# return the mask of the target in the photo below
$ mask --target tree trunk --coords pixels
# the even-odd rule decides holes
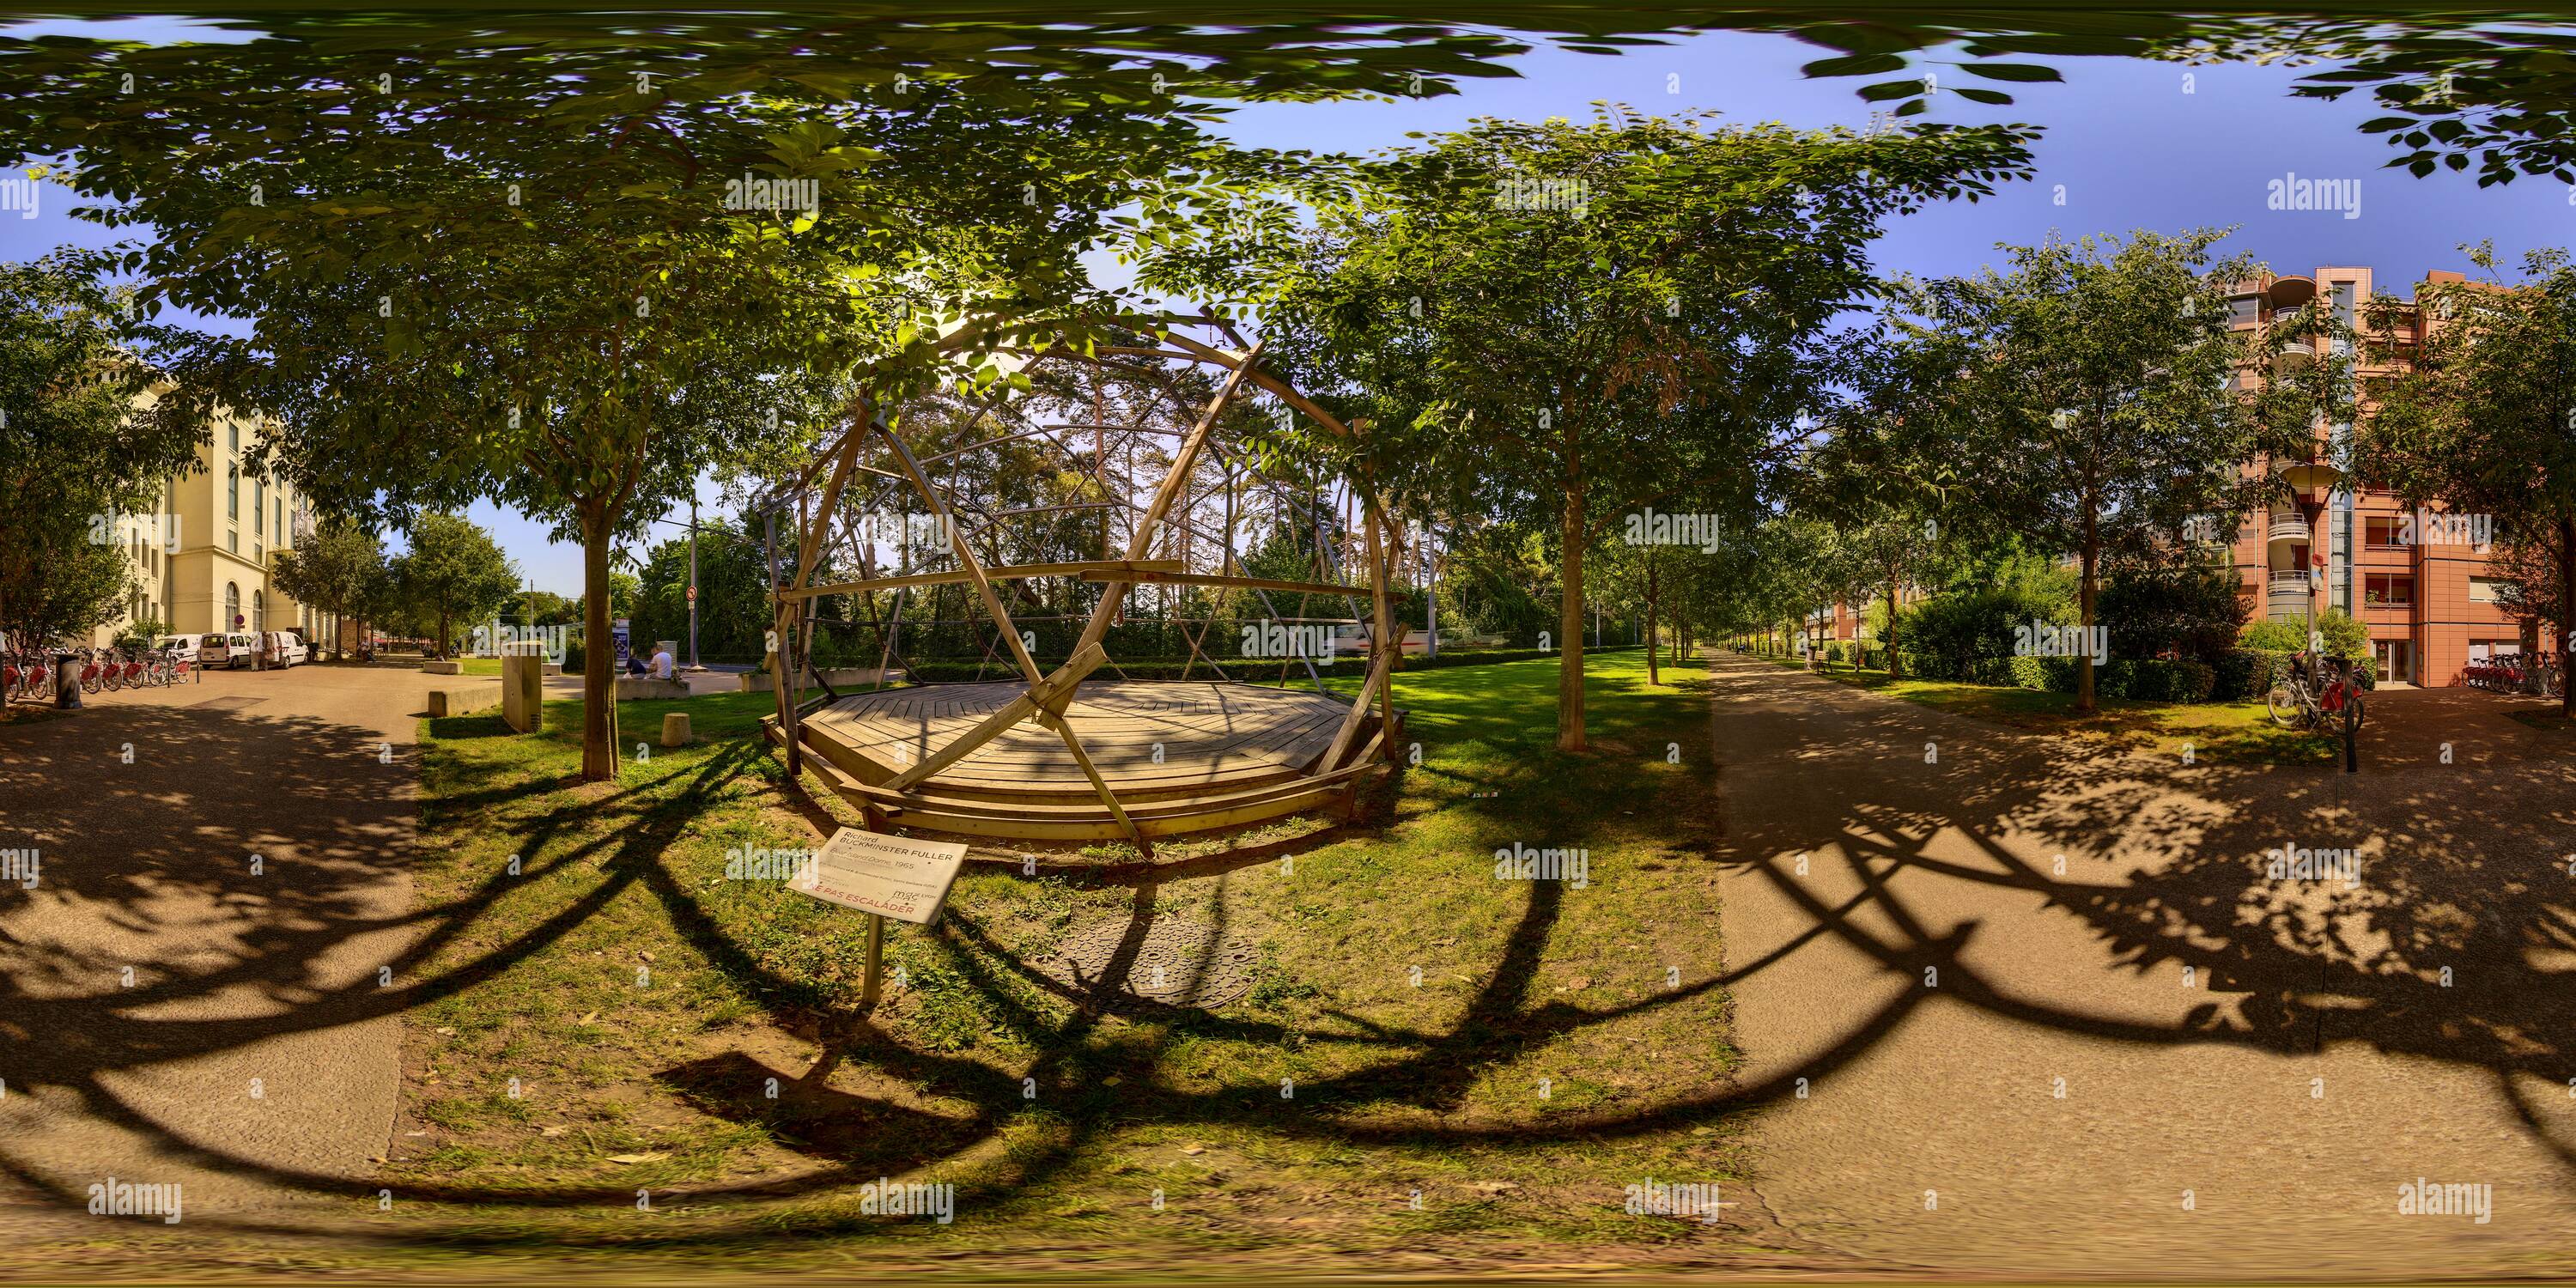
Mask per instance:
[[[1887,651],[1886,669],[1890,680],[1902,678],[1902,669],[1897,655],[1895,626],[1897,609],[1898,587],[1896,580],[1891,576],[1886,591],[1887,615],[1883,641]]]
[[[2075,708],[2080,713],[2090,713],[2096,709],[2096,678],[2090,642],[2094,620],[2099,549],[2092,522],[2088,516],[2086,536],[2082,551],[2079,591],[2079,619],[2084,632],[2078,642],[2078,684]]]
[[[1658,589],[1657,570],[1650,554],[1648,568],[1646,641],[1649,666],[1649,686],[1660,685],[1659,671],[1657,663],[1660,643],[1658,631],[1657,599]]]
[[[578,514],[583,538],[585,662],[583,673],[584,717],[582,776],[586,781],[606,781],[616,777],[617,765],[612,728],[615,676],[610,614],[609,562],[612,526],[604,504],[583,505]]]
[[[1557,750],[1579,752],[1587,750],[1585,718],[1582,572],[1586,513],[1583,479],[1576,465],[1568,464],[1561,530],[1563,553],[1558,649],[1560,656]]]

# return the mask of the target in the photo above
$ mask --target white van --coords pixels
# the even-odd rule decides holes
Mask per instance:
[[[208,637],[200,634],[163,635],[155,639],[153,646],[155,650],[170,652],[176,660],[199,663],[201,655],[201,641]]]
[[[269,666],[276,669],[285,669],[307,662],[310,656],[309,648],[299,635],[291,632],[268,632],[259,637],[267,655]]]

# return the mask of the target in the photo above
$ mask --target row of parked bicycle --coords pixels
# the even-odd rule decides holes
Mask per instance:
[[[101,692],[182,683],[194,678],[194,662],[168,649],[145,649],[86,648],[73,650],[63,672],[75,678],[82,692]],[[49,700],[55,696],[57,679],[53,654],[11,653],[0,656],[0,692],[8,700],[26,699]]]
[[[2501,692],[2558,696],[2562,694],[2565,679],[2563,662],[2554,654],[2540,653],[2527,657],[2509,654],[2470,663],[2460,673],[2461,682],[2471,686]]]
[[[295,632],[212,632],[161,636],[146,648],[11,649],[0,639],[0,701],[54,700],[61,675],[70,676],[86,694],[194,681],[200,669],[285,669],[311,660],[311,647]],[[56,661],[67,654],[72,660],[66,665]]]

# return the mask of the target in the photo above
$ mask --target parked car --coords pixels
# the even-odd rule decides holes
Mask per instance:
[[[178,660],[196,663],[201,662],[201,641],[209,637],[200,634],[193,633],[161,636],[154,641],[154,649],[168,651]]]
[[[309,660],[309,649],[300,637],[291,632],[267,632],[259,636],[260,647],[267,657],[267,664],[274,669],[286,669]]]

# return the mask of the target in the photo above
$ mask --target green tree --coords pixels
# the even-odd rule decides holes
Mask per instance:
[[[2491,245],[2465,248],[2484,276],[2460,284],[2427,283],[2416,299],[2426,331],[2408,372],[2387,385],[2355,436],[2352,466],[2364,481],[2394,490],[2413,507],[2439,500],[2464,518],[2488,517],[2500,545],[2520,553],[2525,585],[2556,591],[2557,606],[2545,617],[2558,627],[2558,653],[2568,653],[2576,610],[2576,441],[2576,267],[2565,250],[2538,250],[2525,256],[2518,280],[2500,274]],[[2415,337],[2415,320],[2391,306],[2374,304],[2367,328],[2379,345],[2393,348]],[[2576,716],[2576,690],[2562,697],[2562,711]],[[2543,551],[2550,573],[2529,566]]]
[[[1905,285],[1901,321],[1938,392],[1920,403],[1953,459],[1976,464],[1980,507],[2041,550],[2077,559],[2078,624],[2091,629],[2106,560],[2160,558],[2185,539],[2188,519],[2234,527],[2256,491],[2240,469],[2260,448],[2257,422],[2245,400],[2228,387],[2246,346],[2230,332],[2227,283],[2257,275],[2257,267],[2243,256],[2213,266],[2208,248],[2224,233],[2205,229],[2171,237],[2150,232],[2005,248],[2009,270]],[[2089,652],[2078,661],[2076,709],[2094,710],[2096,677]]]
[[[64,252],[32,262],[0,264],[0,517],[0,632],[31,646],[85,633],[119,616],[129,591],[126,546],[164,538],[155,524],[137,528],[127,520],[154,505],[167,479],[190,470],[207,432],[204,410],[183,397],[143,398],[168,377],[148,356],[170,336],[166,329],[134,321],[130,294],[103,283],[97,261]]]
[[[388,575],[387,560],[380,540],[347,519],[326,517],[295,549],[279,553],[272,561],[271,583],[291,599],[364,626],[370,597]]]
[[[451,655],[455,636],[452,624],[458,619],[474,622],[485,620],[510,603],[519,585],[519,571],[485,529],[460,516],[430,512],[421,516],[409,532],[410,548],[393,563],[402,599],[437,625],[434,637],[440,657]]]
[[[1000,380],[993,350],[1106,308],[1079,256],[1129,227],[1146,237],[1245,168],[1201,131],[1210,113],[1177,99],[1171,72],[1053,42],[1053,75],[1028,76],[1027,53],[987,64],[916,37],[893,62],[814,64],[799,39],[750,24],[728,41],[552,46],[539,58],[514,42],[408,49],[401,41],[338,42],[291,24],[210,58],[193,47],[1,44],[21,92],[0,105],[0,143],[33,157],[78,156],[60,179],[99,203],[90,218],[155,234],[124,254],[147,299],[251,320],[247,334],[202,336],[184,369],[210,396],[275,417],[274,464],[329,509],[398,522],[489,496],[546,521],[583,547],[587,635],[607,636],[611,550],[686,491],[715,456],[771,439],[802,446],[941,379]],[[584,774],[613,775],[608,676],[597,667],[585,679]],[[125,87],[138,74],[154,86],[155,112],[123,111]]]
[[[1284,262],[1264,265],[1265,338],[1306,389],[1371,427],[1353,444],[1310,443],[1404,510],[1548,517],[1561,569],[1555,643],[1561,654],[1557,747],[1583,750],[1584,555],[1605,525],[1637,507],[1715,487],[1747,489],[1758,472],[1788,463],[1802,416],[1829,382],[1836,358],[1831,319],[1873,287],[1865,250],[1887,216],[2028,173],[2023,134],[1997,127],[1859,135],[1652,118],[1607,108],[1592,123],[1483,121],[1358,167],[1344,188],[1319,195],[1313,234],[1276,233]]]

